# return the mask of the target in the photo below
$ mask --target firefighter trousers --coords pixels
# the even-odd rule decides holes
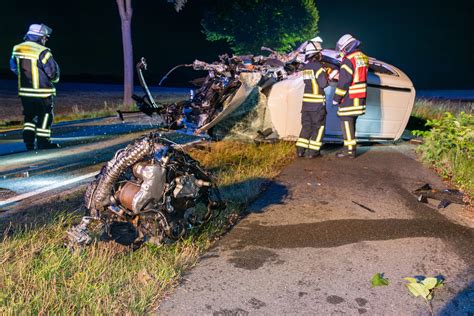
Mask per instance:
[[[344,146],[347,153],[347,154],[351,155],[355,155],[356,149],[356,140],[355,136],[356,130],[356,124],[357,116],[341,116],[339,117],[344,140]]]
[[[53,97],[44,98],[26,97],[21,97],[23,108],[24,120],[23,135],[23,139],[27,149],[34,149],[35,140],[37,140],[38,146],[50,143],[51,131],[51,127],[53,120]]]
[[[296,143],[298,155],[303,155],[305,152],[309,155],[313,155],[319,153],[320,149],[322,145],[322,141],[324,134],[325,122],[327,113],[324,104],[313,111],[307,111],[303,110],[301,113],[301,122],[302,128],[298,139]]]

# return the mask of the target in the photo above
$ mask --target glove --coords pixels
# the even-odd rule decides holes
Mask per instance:
[[[338,106],[338,102],[334,100],[332,102],[333,107],[334,106]]]

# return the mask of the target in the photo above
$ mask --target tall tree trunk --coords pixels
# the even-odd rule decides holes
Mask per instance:
[[[124,69],[124,90],[123,101],[124,105],[129,105],[133,102],[132,98],[133,88],[133,51],[131,31],[131,25],[133,10],[132,11],[131,0],[116,0],[121,20],[122,39],[123,45]]]

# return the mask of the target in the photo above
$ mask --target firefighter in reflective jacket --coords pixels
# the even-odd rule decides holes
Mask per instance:
[[[340,158],[344,157],[355,158],[356,154],[356,140],[355,136],[356,128],[356,121],[358,116],[365,114],[367,93],[368,57],[358,49],[361,43],[350,34],[346,34],[340,38],[336,45],[336,50],[340,52],[343,57],[339,73],[339,79],[333,99],[333,105],[338,105],[338,109],[337,113],[339,117],[344,138],[344,144],[345,150],[336,154],[336,157]]]
[[[53,99],[56,94],[56,90],[54,86],[59,80],[59,68],[52,55],[50,49],[44,46],[52,31],[50,28],[43,24],[34,24],[30,26],[23,43],[14,46],[10,63],[10,68],[18,77],[18,94],[22,101],[24,118],[23,137],[27,150],[35,150],[35,141],[36,139],[38,149],[58,148],[58,145],[51,143],[50,139],[51,135],[51,126],[53,119]]]
[[[305,49],[305,53],[306,63],[303,69],[303,77],[305,85],[303,99],[301,114],[301,120],[302,128],[298,139],[296,143],[297,149],[297,156],[302,157],[313,158],[320,155],[320,150],[324,133],[325,123],[327,111],[326,110],[326,102],[324,88],[328,86],[327,74],[320,61],[322,57],[321,53],[322,47],[321,48],[322,38],[316,37],[309,42]]]

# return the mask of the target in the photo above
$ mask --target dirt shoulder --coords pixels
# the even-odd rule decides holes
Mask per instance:
[[[425,168],[415,159],[410,145],[366,147],[364,153],[354,160],[340,160],[328,153],[320,159],[312,160],[299,159],[287,167],[259,200],[251,206],[252,213],[219,242],[184,279],[174,294],[161,303],[158,314],[171,315],[212,314],[217,315],[274,314],[385,314],[389,315],[410,314],[426,314],[426,307],[421,299],[411,297],[405,287],[403,277],[418,275],[432,276],[444,275],[447,285],[440,290],[433,303],[436,313],[461,315],[474,312],[470,299],[474,292],[472,281],[474,277],[473,223],[464,216],[462,207],[453,204],[442,210],[435,209],[435,200],[427,204],[419,203],[410,192],[426,183],[437,189],[444,189],[445,185],[434,172]],[[388,287],[370,288],[370,278],[377,272],[385,273],[392,283]]]

